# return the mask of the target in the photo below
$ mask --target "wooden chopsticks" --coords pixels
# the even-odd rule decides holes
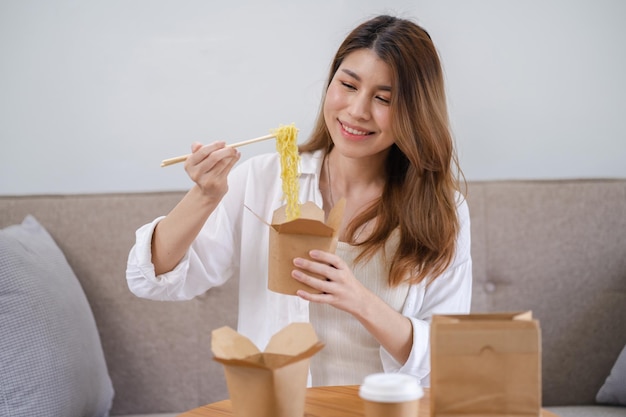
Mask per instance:
[[[271,133],[271,134],[231,144],[226,146],[234,148],[266,140],[274,138],[277,136],[277,133]],[[161,163],[161,167],[164,167],[183,162],[191,156],[191,154],[186,154],[188,155],[183,155],[163,160]]]

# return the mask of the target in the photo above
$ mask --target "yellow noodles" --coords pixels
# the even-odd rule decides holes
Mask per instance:
[[[298,200],[299,190],[299,166],[300,158],[297,146],[297,135],[298,131],[293,124],[285,126],[281,125],[278,129],[273,130],[272,133],[276,134],[276,149],[280,155],[281,169],[281,174],[283,197],[286,201],[286,214],[287,220],[292,220],[300,217],[300,205]]]

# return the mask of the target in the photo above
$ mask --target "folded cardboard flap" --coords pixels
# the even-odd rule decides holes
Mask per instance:
[[[442,322],[456,323],[465,322],[473,322],[477,321],[496,322],[514,320],[527,321],[532,320],[532,311],[524,311],[522,312],[510,312],[488,313],[479,313],[455,315],[434,315],[432,319]]]
[[[299,218],[290,222],[279,224],[272,224],[272,226],[278,233],[287,234],[295,234],[317,236],[328,237],[332,237],[334,233],[333,228],[317,220]]]
[[[312,326],[308,323],[292,323],[272,336],[265,350],[266,353],[270,353],[286,355],[299,355],[309,351],[313,347],[319,343],[317,336]]]
[[[287,220],[286,209],[287,206],[285,205],[274,211],[272,219],[272,224],[275,225],[291,222],[302,218],[306,219],[310,219],[315,221],[324,222],[324,213],[314,202],[310,201],[300,205],[300,216],[296,219],[289,221]]]
[[[324,344],[319,341],[310,323],[292,323],[271,337],[265,352],[261,352],[249,339],[227,326],[222,327],[212,331],[212,337],[211,348],[214,355],[214,360],[224,364],[271,369],[276,369],[312,356],[323,348]]]
[[[453,355],[457,354],[470,355],[479,355],[488,350],[499,354],[532,352],[536,351],[539,341],[535,326],[522,329],[496,329],[492,331],[477,330],[473,331],[463,331],[459,329],[450,333],[445,335],[447,343],[437,347],[441,354]],[[439,335],[441,335],[446,331],[441,330]]]
[[[279,208],[273,214],[271,226],[280,233],[299,234],[331,237],[337,234],[340,226],[345,206],[345,199],[342,199],[332,208],[326,223],[324,221],[324,210],[311,201],[305,203],[300,206],[301,210],[300,217],[293,220],[287,221],[285,210],[286,205]]]
[[[297,257],[308,258],[310,250],[317,249],[334,253],[337,247],[339,231],[343,217],[346,201],[342,198],[330,211],[327,221],[324,224],[324,213],[323,209],[310,202],[301,205],[301,214],[299,218],[289,221],[287,219],[284,206],[274,211],[270,228],[269,249],[268,288],[272,291],[284,294],[293,295],[300,289],[313,293],[320,292],[292,278],[291,273],[294,268],[293,259]],[[313,274],[315,278],[323,278]]]
[[[532,312],[508,313],[434,316],[432,321],[435,325],[433,330],[436,334],[446,338],[447,343],[436,346],[439,353],[452,355],[457,354],[472,354],[479,355],[488,350],[495,353],[536,352],[540,343],[538,330],[539,326],[538,321],[532,319]]]
[[[268,371],[272,371],[302,360],[301,356],[295,356],[265,353],[258,353],[242,359],[226,359],[214,357],[214,360],[225,365],[246,368],[257,368]]]
[[[276,210],[273,214],[271,227],[280,233],[299,234],[322,236],[332,237],[334,233],[333,227],[324,223],[324,211],[312,202],[307,202],[300,206],[301,213],[299,218],[288,221],[286,215],[284,206]]]
[[[233,408],[233,415],[237,417],[291,417],[304,415],[304,406],[310,358],[324,346],[318,339],[310,323],[292,323],[273,335],[264,352],[260,351],[250,340],[226,326],[213,331],[211,346],[215,360],[223,364],[224,372]]]
[[[260,353],[259,349],[247,338],[243,336],[228,326],[225,326],[212,331],[211,349],[216,358],[227,360],[245,359],[254,355]]]

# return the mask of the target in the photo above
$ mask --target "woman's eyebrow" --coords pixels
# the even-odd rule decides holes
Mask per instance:
[[[340,70],[349,76],[360,82],[362,81],[361,77],[357,74],[349,69],[343,68]],[[376,87],[378,90],[387,91],[391,92],[392,89],[391,86],[381,85]]]

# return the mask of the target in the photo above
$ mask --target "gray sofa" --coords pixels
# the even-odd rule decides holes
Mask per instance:
[[[510,181],[472,182],[468,183],[468,199],[472,223],[472,247],[474,266],[473,312],[532,310],[542,327],[543,405],[560,416],[626,416],[626,407],[596,404],[596,394],[605,381],[626,341],[626,179],[612,180]],[[30,213],[45,227],[63,252],[82,286],[94,316],[115,395],[111,416],[170,415],[228,397],[220,365],[212,360],[210,349],[210,330],[225,325],[236,327],[237,303],[237,282],[232,282],[192,301],[172,303],[138,299],[128,292],[125,280],[125,266],[136,228],[159,215],[166,214],[182,196],[183,192],[0,197],[0,228],[21,222]]]

